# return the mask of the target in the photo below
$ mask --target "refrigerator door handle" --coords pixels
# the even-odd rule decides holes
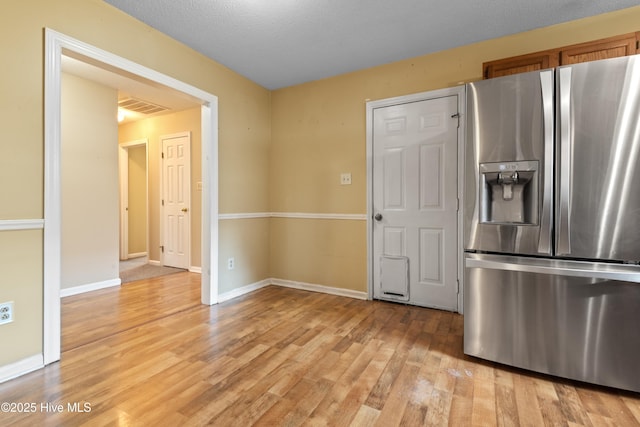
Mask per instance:
[[[538,245],[538,252],[551,255],[551,246],[552,228],[551,223],[553,199],[553,174],[554,122],[553,93],[554,89],[553,78],[553,71],[547,70],[540,72],[541,93],[542,97],[544,152],[543,187],[541,215],[540,230]]]
[[[465,261],[465,268],[478,268],[498,270],[518,272],[589,278],[607,280],[611,280],[640,283],[640,269],[634,265],[610,265],[602,263],[590,263],[579,261],[559,261],[540,259],[530,259],[519,257],[504,257],[492,255],[477,255],[467,254]]]
[[[570,223],[569,219],[571,214],[570,192],[572,171],[572,165],[571,160],[572,150],[571,107],[570,101],[571,93],[571,75],[572,71],[571,67],[558,68],[559,122],[559,166],[557,173],[559,180],[558,214],[557,239],[557,255],[568,255],[571,253],[570,230]]]

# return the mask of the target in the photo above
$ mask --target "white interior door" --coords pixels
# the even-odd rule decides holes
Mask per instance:
[[[163,195],[162,200],[163,224],[163,265],[187,269],[190,263],[190,133],[182,133],[175,135],[161,137],[162,145]]]
[[[454,95],[373,109],[372,147],[373,159],[372,209],[374,216],[372,237],[373,243],[373,298],[403,301],[416,305],[453,310],[457,310],[458,279],[457,274],[457,210],[458,96]]]

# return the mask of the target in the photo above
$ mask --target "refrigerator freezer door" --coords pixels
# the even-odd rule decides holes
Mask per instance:
[[[592,383],[640,392],[640,370],[637,363],[640,346],[637,322],[640,303],[640,266],[591,264],[577,261],[563,261],[471,254],[467,254],[465,262],[464,352],[470,355],[526,369]]]
[[[550,255],[552,251],[551,232],[553,193],[553,172],[554,106],[553,99],[554,77],[552,69],[469,83],[467,87],[467,137],[465,159],[464,242],[466,250],[515,254]]]
[[[558,178],[556,221],[556,254],[563,257],[600,260],[640,261],[640,161],[640,57],[633,56],[579,64],[558,69],[556,79],[557,88],[558,134],[556,174]]]

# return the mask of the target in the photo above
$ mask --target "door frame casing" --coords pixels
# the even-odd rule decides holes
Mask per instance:
[[[457,312],[463,313],[463,292],[464,266],[462,232],[462,222],[463,216],[461,211],[464,182],[463,178],[466,112],[466,86],[459,86],[366,102],[366,168],[367,196],[367,287],[368,299],[373,299],[374,284],[373,237],[374,220],[373,199],[373,181],[374,175],[373,164],[373,114],[375,109],[451,96],[457,96],[458,102],[459,122],[457,135],[458,139],[457,152],[457,194],[458,202],[457,225],[457,257],[458,295],[457,302],[458,308]]]
[[[133,76],[177,91],[193,99],[201,105],[202,157],[202,246],[201,303],[209,305],[217,303],[218,299],[218,172],[218,97],[166,75],[45,27],[44,72],[44,233],[43,240],[43,359],[45,366],[61,359],[61,304],[60,299],[61,277],[61,90],[62,56],[70,56],[129,77]]]

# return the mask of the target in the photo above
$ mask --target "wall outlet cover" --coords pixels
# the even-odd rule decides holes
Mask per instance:
[[[4,303],[0,303],[0,325],[13,322],[13,302],[6,302]]]
[[[340,176],[340,181],[341,185],[351,185],[351,173],[342,173]]]

